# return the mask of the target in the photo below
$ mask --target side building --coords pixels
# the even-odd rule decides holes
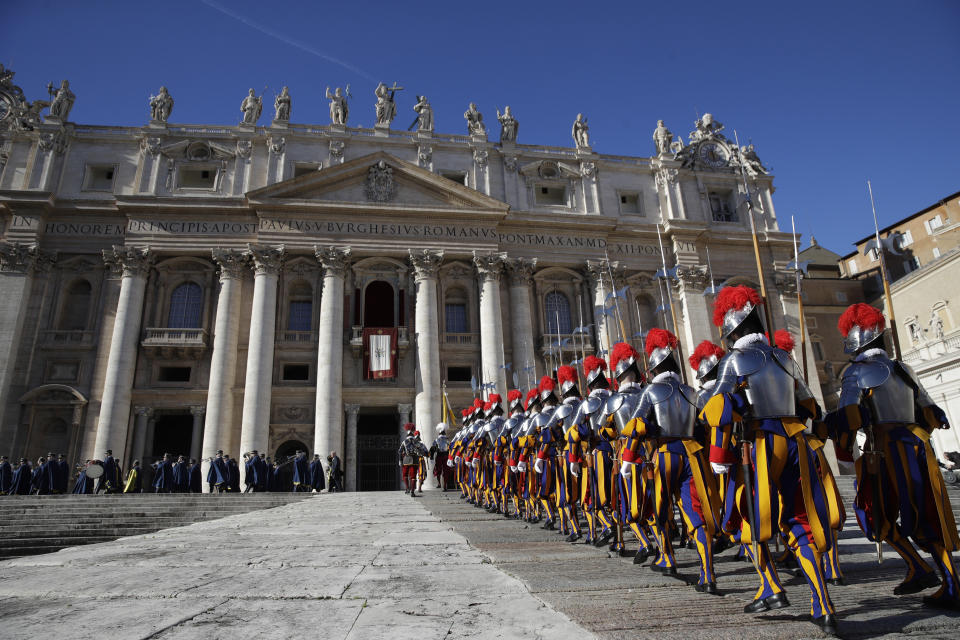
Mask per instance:
[[[68,121],[69,108],[41,118],[39,101],[28,103],[8,72],[0,82],[0,214],[0,448],[16,457],[62,451],[76,462],[111,449],[122,461],[151,460],[166,452],[208,459],[221,449],[233,456],[255,449],[281,458],[298,449],[319,453],[342,451],[349,489],[392,488],[396,482],[395,449],[400,425],[414,420],[427,435],[441,419],[442,394],[457,408],[472,401],[471,378],[492,385],[500,395],[586,353],[604,352],[621,337],[636,343],[651,326],[670,326],[665,295],[673,301],[685,355],[702,339],[714,339],[707,246],[716,283],[757,285],[741,168],[748,175],[775,322],[797,332],[797,306],[785,268],[792,257],[792,235],[780,231],[772,197],[773,183],[751,146],[739,148],[723,135],[723,125],[704,114],[684,143],[658,125],[653,157],[604,155],[591,148],[583,120],[571,148],[518,143],[516,121],[501,115],[501,140],[491,141],[475,107],[467,111],[467,135],[436,134],[426,98],[420,98],[418,131],[391,129],[390,93],[377,91],[377,124],[372,130],[347,126],[346,96],[331,93],[331,125],[292,124],[279,98],[273,122],[258,126],[259,109],[245,101],[245,121],[235,126],[169,123],[172,100],[165,90],[151,99],[152,121],[140,127],[84,126]],[[660,281],[661,241],[672,277]]]

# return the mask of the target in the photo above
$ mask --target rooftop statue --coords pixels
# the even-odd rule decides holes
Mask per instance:
[[[518,131],[518,122],[511,112],[511,108],[507,104],[502,115],[497,108],[497,117],[501,125],[501,129],[500,140],[501,144],[505,142],[516,142]]]
[[[589,128],[587,122],[582,113],[578,113],[572,127],[572,136],[578,149],[581,148],[589,148]]]
[[[483,116],[478,110],[476,104],[471,102],[467,111],[463,114],[467,122],[468,132],[471,135],[486,135],[486,129],[483,123]]]
[[[53,97],[49,107],[49,115],[58,118],[62,121],[67,121],[71,110],[75,100],[75,95],[69,88],[69,81],[63,80],[59,89],[54,92],[51,87],[47,87]]]
[[[174,105],[174,101],[170,95],[166,87],[162,85],[157,96],[151,95],[149,102],[151,113],[151,121],[166,123],[172,111]]]
[[[658,120],[656,129],[653,134],[653,139],[655,143],[656,151],[658,155],[664,154],[671,150],[671,147],[673,139],[673,133],[665,127],[663,120]]]
[[[255,125],[262,112],[262,97],[255,96],[255,91],[252,87],[248,92],[248,96],[241,102],[241,110],[243,113],[242,124]]]
[[[330,100],[330,114],[331,124],[346,126],[349,113],[347,98],[341,88],[337,87],[332,94],[328,86],[326,89],[326,98]]]
[[[395,81],[392,87],[388,87],[381,81],[375,90],[375,94],[377,101],[375,106],[376,114],[376,124],[380,126],[384,125],[389,126],[392,121],[396,116],[397,110],[395,100],[395,92],[404,89],[397,86]]]
[[[275,114],[274,121],[279,122],[287,122],[290,120],[291,106],[291,99],[288,87],[284,86],[280,94],[275,97]]]
[[[414,124],[417,124],[417,131],[432,132],[434,128],[434,117],[433,110],[426,97],[427,96],[417,96],[417,103],[412,109],[417,112],[418,116]]]

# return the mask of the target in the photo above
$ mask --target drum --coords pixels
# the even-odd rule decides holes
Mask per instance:
[[[104,469],[102,465],[96,463],[92,463],[87,465],[83,473],[90,479],[95,479],[101,477],[104,473]]]

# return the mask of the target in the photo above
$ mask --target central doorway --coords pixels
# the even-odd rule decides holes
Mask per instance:
[[[398,432],[399,415],[396,411],[385,408],[361,409],[357,419],[357,445],[356,486],[358,491],[385,491],[399,489],[399,472],[397,453],[400,443]]]
[[[155,425],[153,441],[150,445],[149,450],[144,457],[151,461],[161,458],[166,453],[171,454],[175,462],[177,456],[182,455],[189,459],[191,451],[191,447],[193,427],[193,417],[189,412],[181,413],[164,414],[157,416]]]

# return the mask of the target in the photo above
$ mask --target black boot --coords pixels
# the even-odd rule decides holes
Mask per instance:
[[[833,614],[828,614],[818,618],[811,618],[812,622],[816,625],[825,633],[832,636],[836,636],[838,632],[837,621]]]

